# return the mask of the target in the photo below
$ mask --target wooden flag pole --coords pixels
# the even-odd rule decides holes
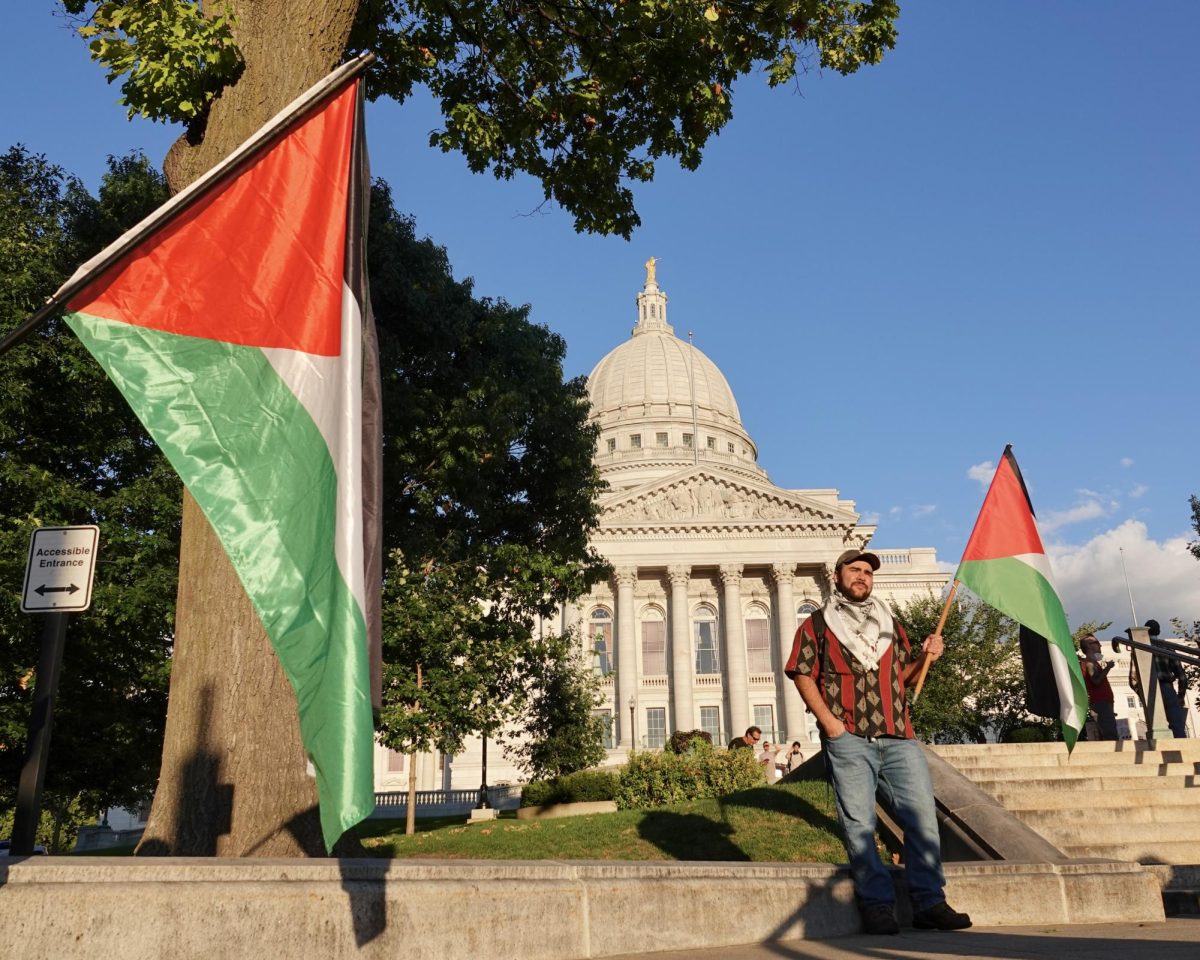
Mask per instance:
[[[951,589],[948,596],[934,633],[940,635],[945,625],[959,582],[956,578],[952,583]],[[925,659],[918,675],[916,685],[911,698],[911,702],[915,702],[919,696],[931,661]]]

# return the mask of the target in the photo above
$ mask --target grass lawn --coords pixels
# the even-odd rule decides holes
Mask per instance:
[[[832,795],[827,783],[810,781],[754,788],[716,800],[700,800],[667,807],[538,821],[518,821],[511,812],[496,820],[465,826],[462,817],[417,820],[415,836],[404,836],[404,821],[376,819],[361,824],[358,830],[368,851],[374,856],[482,859],[697,860],[844,863],[845,852],[838,837]]]

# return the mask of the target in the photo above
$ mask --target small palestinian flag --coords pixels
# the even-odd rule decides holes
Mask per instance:
[[[1038,688],[1052,685],[1057,695],[1057,713],[1069,751],[1073,747],[1087,719],[1088,699],[1075,647],[1036,523],[1032,506],[1020,471],[1009,446],[1004,451],[955,577],[985,602],[1020,624],[1029,685],[1034,700],[1047,701]]]
[[[373,810],[373,734],[368,629],[372,615],[363,558],[373,552],[371,524],[364,522],[364,484],[373,482],[371,412],[364,439],[364,400],[376,399],[373,331],[365,288],[363,207],[368,186],[359,81],[343,69],[291,105],[227,162],[190,187],[84,267],[64,287],[68,323],[108,373],[176,470],[215,530],[266,630],[297,697],[302,738],[316,772],[322,829],[327,848]]]

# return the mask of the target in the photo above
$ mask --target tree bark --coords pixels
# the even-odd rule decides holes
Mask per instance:
[[[317,814],[315,781],[309,776],[300,737],[295,696],[224,550],[192,497],[185,492],[174,654],[160,779],[139,854],[243,856],[325,856]],[[241,77],[214,102],[201,140],[182,138],[170,149],[163,168],[173,191],[182,189],[224,158],[296,96],[327,74],[341,60],[359,0],[236,0],[231,4],[239,19],[233,31],[246,65]],[[347,834],[334,852],[345,856],[361,849],[352,834]]]

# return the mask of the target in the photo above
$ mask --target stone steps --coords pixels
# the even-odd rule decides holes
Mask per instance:
[[[1075,859],[1088,859],[1093,858],[1144,863],[1180,863],[1185,864],[1200,863],[1200,841],[1140,841],[1129,837],[1125,842],[1103,843],[1092,843],[1062,846],[1063,852]]]
[[[1026,790],[1060,790],[1064,792],[1082,794],[1123,790],[1147,789],[1156,790],[1190,790],[1200,787],[1200,775],[1186,774],[1151,777],[1132,775],[1125,776],[1079,777],[1059,778],[1042,776],[1039,771],[1031,770],[1025,779],[1009,778],[997,780],[972,776],[970,772],[963,772],[982,789],[995,795],[1017,785]]]
[[[1098,839],[1106,840],[1117,834],[1113,822],[1094,819],[1089,812],[1080,814],[1080,819],[1070,825],[1059,822],[1042,826],[1039,831],[1062,850],[1096,843]],[[1183,842],[1200,843],[1200,821],[1188,821],[1170,822],[1137,822],[1120,825],[1124,836],[1135,838],[1138,844]],[[1028,824],[1026,817],[1022,814],[1021,819]]]
[[[1200,774],[1200,762],[1188,763],[1168,763],[1131,766],[1114,763],[1099,764],[1095,763],[1079,767],[1071,767],[1042,765],[1028,766],[975,766],[960,770],[975,782],[1019,781],[1038,780],[1090,780],[1096,778],[1107,778],[1193,776]]]
[[[1047,788],[1030,789],[1006,783],[995,789],[987,791],[1008,809],[1017,813],[1027,810],[1067,810],[1074,811],[1113,808],[1124,809],[1148,804],[1193,807],[1200,817],[1200,793],[1190,789],[1162,790],[1158,780],[1144,780],[1131,788],[1102,791],[1066,790],[1056,783]]]
[[[1135,823],[1145,824],[1154,823],[1164,824],[1200,822],[1200,804],[1162,804],[1121,807],[1106,799],[1106,805],[1090,805],[1085,812],[1081,811],[1080,816],[1086,816],[1088,823],[1116,824]],[[1064,818],[1060,809],[1025,809],[1020,812],[1020,819],[1034,829],[1044,833],[1044,828],[1062,823]]]
[[[1171,914],[1187,913],[1200,905],[1200,868],[1183,866],[1200,863],[1200,739],[1157,742],[1080,743],[1069,756],[1063,744],[951,745],[933,747],[935,752],[1071,859],[1109,859],[1159,865],[1173,872],[1162,877],[1165,905]]]
[[[1128,756],[1157,751],[1180,752],[1184,758],[1200,759],[1200,738],[1162,740],[1152,743],[1145,741],[1084,741],[1077,743],[1070,755],[1072,759],[1097,755],[1108,755],[1119,754]],[[947,759],[966,756],[997,757],[1009,756],[1025,758],[1041,755],[1067,756],[1065,745],[1060,742],[1043,743],[957,744],[932,745],[931,749]]]

